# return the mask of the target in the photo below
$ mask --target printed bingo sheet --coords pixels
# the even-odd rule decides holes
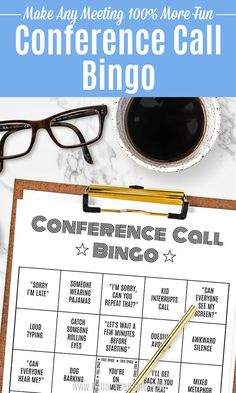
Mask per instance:
[[[48,392],[50,387],[52,392],[67,391],[71,385],[75,391],[78,385],[83,384],[90,390],[100,391],[104,383],[108,391],[123,391],[160,345],[189,306],[197,302],[201,305],[195,319],[169,352],[163,361],[145,382],[147,391],[171,392],[186,391],[207,382],[213,391],[218,391],[221,383],[227,317],[226,313],[228,298],[229,284],[223,283],[156,278],[86,272],[25,268],[19,268],[19,274],[16,316],[16,325],[13,349],[11,381],[11,391],[21,391],[23,385],[25,390],[30,392],[39,391]],[[201,374],[201,381],[196,378]]]
[[[124,393],[191,304],[197,304],[198,312],[143,384],[142,390],[155,393],[185,393],[189,392],[212,393],[229,392],[234,363],[233,286],[231,279],[231,257],[233,236],[229,230],[231,216],[226,214],[219,217],[217,222],[210,219],[212,212],[207,212],[210,221],[205,225],[200,212],[191,214],[185,222],[172,221],[162,218],[145,217],[145,222],[141,223],[138,215],[90,215],[74,209],[72,204],[26,201],[18,202],[14,247],[12,281],[3,392],[44,393],[59,393],[79,391],[98,392],[109,391]],[[218,272],[221,262],[223,268]]]

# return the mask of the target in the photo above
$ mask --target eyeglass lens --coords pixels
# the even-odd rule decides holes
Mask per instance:
[[[26,123],[13,123],[11,124],[2,124],[0,127],[0,156],[7,157],[15,156],[23,154],[29,149],[31,143],[32,137],[32,129],[30,125]]]
[[[65,115],[58,116],[51,120],[50,127],[55,138],[59,144],[66,147],[71,146],[78,146],[82,143],[87,143],[93,140],[98,137],[99,133],[100,126],[99,117],[98,113],[94,110],[90,110],[85,112],[78,112]]]

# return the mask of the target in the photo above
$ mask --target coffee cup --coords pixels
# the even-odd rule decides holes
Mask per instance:
[[[216,140],[220,129],[221,116],[220,115],[220,107],[217,98],[189,97],[181,97],[177,98],[167,97],[156,97],[128,98],[119,98],[115,104],[113,118],[114,125],[117,138],[121,146],[128,156],[138,163],[146,168],[162,172],[174,172],[183,170],[190,167],[200,161],[210,151]]]

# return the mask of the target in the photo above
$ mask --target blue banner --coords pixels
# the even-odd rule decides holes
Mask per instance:
[[[99,96],[235,96],[236,86],[235,72],[236,68],[236,57],[234,45],[234,39],[236,35],[236,0],[173,1],[159,0],[135,1],[81,1],[69,0],[65,2],[52,0],[35,2],[27,0],[16,1],[2,0],[0,7],[0,43],[1,59],[0,88],[1,96]]]

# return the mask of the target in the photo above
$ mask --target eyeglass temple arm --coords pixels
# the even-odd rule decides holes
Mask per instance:
[[[12,123],[8,124],[4,123],[5,124],[0,125],[0,132],[12,131],[13,132],[31,128],[31,126],[26,124],[19,124],[21,123],[11,124]]]
[[[70,123],[53,121],[51,124],[54,126],[62,126],[67,127],[71,129],[75,132],[79,139],[81,143],[86,143],[86,141],[83,135],[79,129],[75,126],[71,124]],[[93,164],[93,160],[87,146],[82,146],[82,149],[85,160],[87,162],[90,164]]]
[[[17,130],[11,130],[13,131],[9,131],[5,133],[2,137],[0,141],[0,172],[2,172],[3,168],[4,164],[3,166],[4,161],[3,157],[4,147],[5,142],[8,136],[9,136],[15,132]]]
[[[97,115],[98,114],[90,109],[87,110],[83,110],[83,111],[78,110],[78,112],[76,112],[68,114],[58,116],[58,118],[55,118],[56,123],[58,121],[70,120],[71,119],[80,118],[84,117]]]
[[[89,116],[97,115],[98,113],[101,115],[105,116],[107,113],[107,105],[106,105],[103,104],[96,107],[80,109],[74,111],[73,113],[63,114],[54,119],[56,120],[54,121],[61,121],[84,117]]]

